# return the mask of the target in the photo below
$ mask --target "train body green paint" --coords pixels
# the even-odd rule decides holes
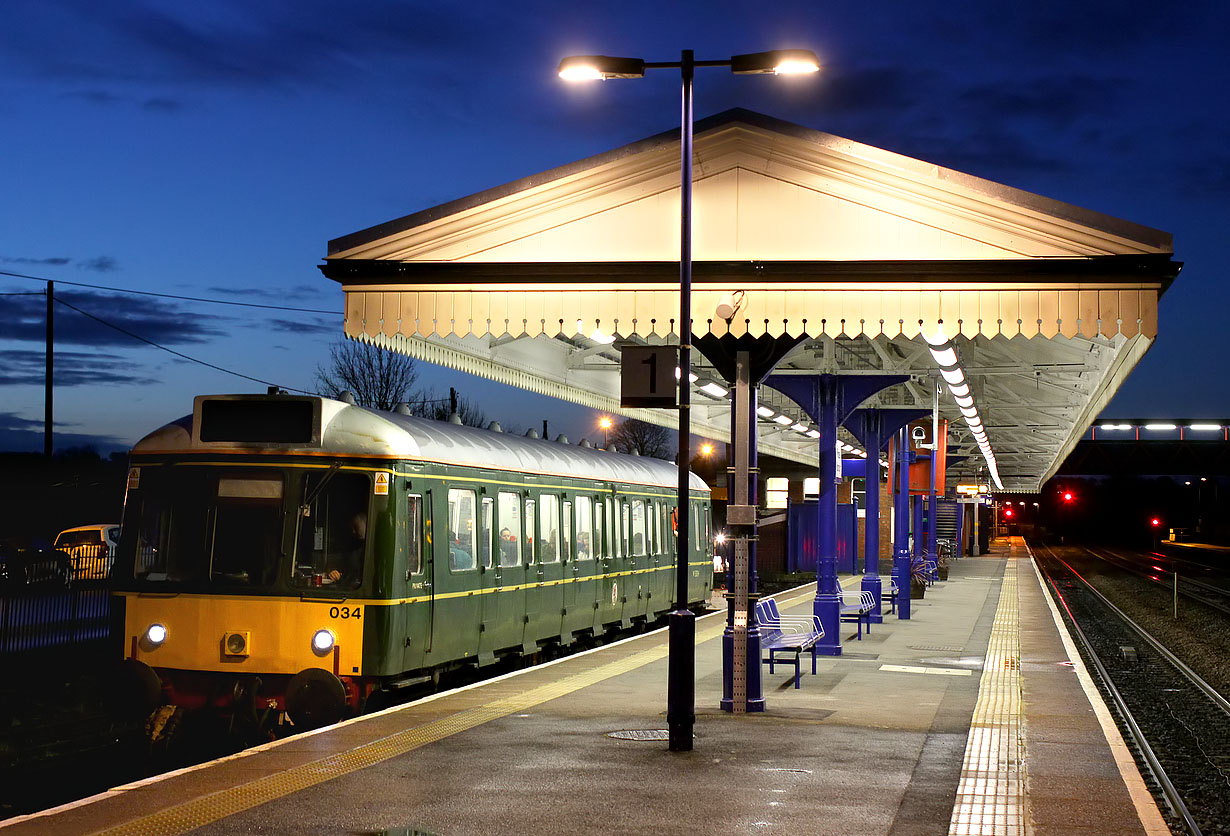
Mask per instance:
[[[353,711],[374,691],[462,665],[483,665],[656,620],[674,607],[676,544],[669,517],[676,503],[677,470],[670,463],[385,413],[311,396],[198,396],[193,414],[153,432],[134,447],[115,585],[125,604],[126,655],[155,669],[172,700],[191,705],[218,704],[219,682],[250,680],[258,706],[293,710],[297,692],[318,694],[334,677]],[[709,489],[692,475],[688,605],[708,601],[713,579]],[[311,669],[312,687],[297,688]]]

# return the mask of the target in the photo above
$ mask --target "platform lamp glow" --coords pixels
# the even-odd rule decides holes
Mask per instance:
[[[692,266],[691,247],[693,114],[692,90],[695,67],[729,67],[734,74],[761,74],[792,75],[816,73],[820,67],[818,59],[810,50],[789,49],[739,55],[723,60],[695,60],[693,50],[683,50],[679,61],[648,62],[641,59],[595,55],[565,57],[557,68],[560,78],[571,81],[641,78],[647,69],[680,69],[682,83],[681,110],[681,210],[679,368],[690,369],[691,293]],[[670,614],[668,693],[667,715],[670,751],[690,751],[693,747],[694,705],[694,651],[695,617],[686,607],[687,596],[689,525],[688,514],[680,514],[677,534],[676,593],[677,609]],[[681,377],[679,393],[678,456],[679,481],[677,507],[687,508],[689,480],[690,426],[690,385]]]

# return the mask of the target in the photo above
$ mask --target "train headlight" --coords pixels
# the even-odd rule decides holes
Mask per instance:
[[[325,629],[320,629],[312,636],[312,648],[315,653],[322,656],[327,654],[333,650],[336,642],[336,638],[332,631]]]
[[[146,643],[149,647],[154,648],[161,646],[165,641],[167,637],[167,630],[165,626],[159,623],[154,623],[149,626],[145,632],[144,637]]]

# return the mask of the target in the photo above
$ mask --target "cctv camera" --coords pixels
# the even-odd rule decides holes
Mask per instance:
[[[911,433],[911,437],[914,442],[921,442],[925,440],[926,436],[926,430],[922,427],[913,427]]]
[[[715,312],[718,318],[728,321],[734,317],[743,304],[745,292],[741,290],[734,293],[725,294],[721,299],[716,307]]]

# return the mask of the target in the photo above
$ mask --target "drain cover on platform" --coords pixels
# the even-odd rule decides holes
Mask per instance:
[[[646,730],[624,730],[607,733],[608,737],[616,739],[639,741],[665,741],[669,740],[669,733],[667,729],[650,729]]]
[[[949,652],[953,652],[958,653],[963,651],[964,647],[955,646],[921,645],[914,646],[912,645],[910,649],[922,651]]]

